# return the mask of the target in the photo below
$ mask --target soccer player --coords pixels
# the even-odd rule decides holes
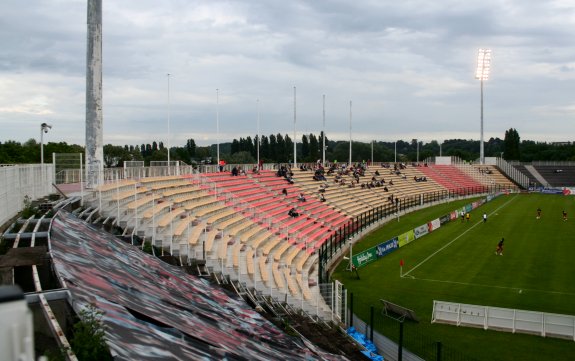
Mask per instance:
[[[502,237],[500,241],[498,243],[495,254],[498,255],[503,255],[504,238]]]
[[[565,222],[567,219],[567,214],[565,210],[562,211],[563,219]]]
[[[465,218],[465,212],[462,210],[460,214],[461,218],[461,222],[463,223]]]
[[[535,218],[540,219],[542,210],[541,211],[540,207],[538,207],[537,212],[537,217]]]
[[[483,215],[483,222],[486,223],[487,221],[487,215],[485,212]]]
[[[466,219],[468,223],[470,220],[470,213],[468,213],[470,212],[466,213]]]

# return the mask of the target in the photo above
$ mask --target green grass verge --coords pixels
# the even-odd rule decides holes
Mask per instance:
[[[447,325],[431,324],[432,302],[436,300],[575,315],[575,219],[562,221],[561,212],[564,208],[571,216],[575,216],[575,203],[573,197],[550,195],[523,194],[499,197],[474,211],[470,222],[452,221],[435,231],[358,270],[361,280],[345,269],[345,264],[340,264],[332,276],[340,280],[354,297],[354,313],[369,323],[371,306],[375,309],[375,329],[396,340],[398,332],[396,322],[380,315],[382,309],[379,299],[383,298],[414,310],[421,319],[419,324],[405,323],[406,347],[430,360],[435,359],[434,341],[441,341],[447,350],[480,360],[552,360],[575,359],[575,341]],[[457,208],[470,201],[458,201],[423,210],[401,218],[399,222],[391,222],[368,235],[354,247],[354,253],[378,244]],[[494,254],[498,240],[505,236],[505,248],[503,257]],[[401,258],[405,263],[402,271],[410,277],[400,277],[399,265]],[[536,210],[540,206],[543,212],[541,219],[536,219]],[[485,211],[489,216],[485,225],[480,218]]]

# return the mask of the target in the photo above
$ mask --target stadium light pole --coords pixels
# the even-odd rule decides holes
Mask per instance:
[[[323,125],[322,144],[322,166],[326,167],[325,166],[325,93],[323,96]]]
[[[395,141],[394,144],[394,163],[397,163],[397,141]]]
[[[485,161],[484,156],[484,128],[483,95],[483,84],[484,80],[488,80],[490,71],[491,63],[491,49],[479,49],[478,53],[476,75],[475,73],[475,78],[480,80],[481,95],[480,106],[480,164],[483,165]]]
[[[217,158],[217,165],[219,168],[220,162],[220,158],[219,139],[219,88],[217,88],[216,91],[216,122],[217,142],[216,146]]]
[[[294,93],[294,132],[293,137],[294,137],[293,141],[294,147],[294,165],[293,163],[294,168],[297,168],[297,147],[296,128],[296,86],[293,87]]]
[[[259,104],[259,100],[258,98],[256,102],[257,108],[257,148],[256,146],[257,152],[257,168],[259,174],[260,168],[260,121],[260,115]]]
[[[371,164],[373,164],[374,158],[373,160],[374,156],[373,157],[374,149],[374,140],[372,140],[371,143]]]
[[[170,73],[167,73],[167,83],[168,87],[167,96],[168,94],[167,101],[167,111],[168,115],[167,119],[168,125],[167,145],[168,155],[167,153],[168,167],[168,175],[170,175],[170,136],[171,138],[170,131],[171,116],[170,101]]]
[[[349,167],[351,167],[352,163],[352,102],[350,99],[350,104],[349,123]]]

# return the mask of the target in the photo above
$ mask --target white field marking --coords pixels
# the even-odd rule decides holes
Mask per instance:
[[[433,257],[444,249],[451,245],[453,243],[464,235],[475,227],[483,223],[481,222],[476,222],[476,223],[458,236],[433,253],[426,258],[411,269],[407,272],[403,274],[404,277],[408,275],[413,271]],[[517,195],[515,195],[515,196],[489,214],[489,216],[493,215],[494,214],[499,210],[506,206],[511,202],[516,199]]]
[[[408,278],[421,281],[444,283],[454,284],[466,286],[482,287],[491,288],[502,289],[516,291],[526,291],[544,293],[562,295],[575,296],[575,293],[571,292],[553,291],[515,287],[499,286],[495,285],[491,285],[471,283],[454,281],[440,280],[435,279],[419,278],[410,275]]]

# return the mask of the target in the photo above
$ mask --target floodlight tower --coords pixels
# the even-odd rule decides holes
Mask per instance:
[[[482,165],[485,163],[484,150],[483,108],[483,84],[484,80],[488,80],[490,71],[491,63],[491,49],[479,49],[478,53],[477,66],[475,78],[480,80],[481,94],[480,109],[480,164]]]
[[[170,78],[171,74],[167,72],[167,87],[168,85],[167,94],[167,128],[168,132],[167,137],[167,147],[168,151],[167,155],[168,167],[168,175],[170,175],[170,139],[171,135],[170,132],[171,114],[170,87]]]
[[[87,36],[86,81],[86,122],[85,126],[86,140],[85,156],[86,162],[86,183],[87,188],[93,188],[102,183],[103,165],[103,120],[102,87],[102,0],[89,0],[87,10]]]
[[[293,167],[296,168],[297,166],[297,147],[296,128],[296,118],[297,120],[296,113],[296,86],[293,87],[294,93],[293,95],[294,99],[294,131],[293,135],[294,139],[293,140],[294,148],[294,152]]]

